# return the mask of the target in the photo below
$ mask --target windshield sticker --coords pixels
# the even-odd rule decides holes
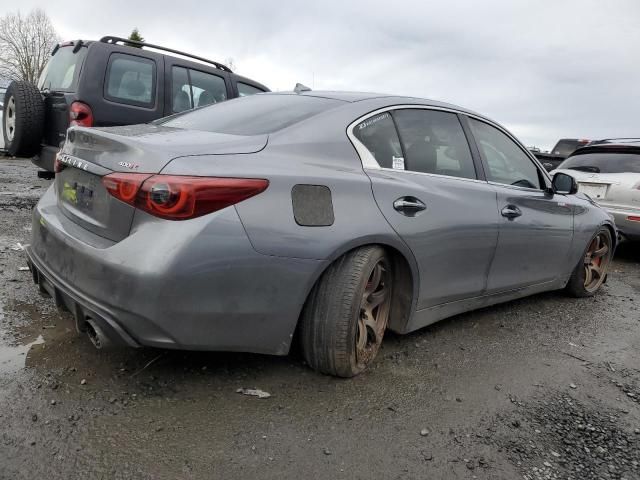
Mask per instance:
[[[359,124],[358,129],[361,130],[370,126],[378,122],[379,121],[390,117],[390,113],[383,113],[383,114],[376,116],[373,117],[366,120]]]
[[[405,166],[404,159],[405,158],[401,157],[392,156],[392,168],[394,169],[401,170],[405,170]]]

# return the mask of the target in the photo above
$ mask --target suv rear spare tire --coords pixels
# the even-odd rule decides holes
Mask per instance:
[[[7,89],[4,100],[3,131],[5,148],[11,156],[31,157],[37,154],[39,150],[43,134],[45,110],[43,99],[37,87],[29,82],[13,81]]]

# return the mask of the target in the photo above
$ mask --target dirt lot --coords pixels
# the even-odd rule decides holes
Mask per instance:
[[[353,380],[338,380],[313,373],[295,356],[284,358],[237,354],[191,353],[152,350],[96,351],[87,339],[76,335],[69,314],[57,312],[52,301],[37,294],[18,244],[30,241],[30,210],[50,182],[37,179],[29,161],[0,158],[0,475],[0,479],[107,479],[276,478],[413,478],[640,479],[640,247],[628,245],[620,249],[606,287],[594,299],[576,300],[554,292],[455,317],[409,336],[389,336],[373,369]],[[265,399],[240,395],[236,390],[256,387],[272,394]]]

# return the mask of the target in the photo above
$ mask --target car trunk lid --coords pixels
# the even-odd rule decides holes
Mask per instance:
[[[58,158],[60,167],[55,180],[59,207],[67,217],[82,227],[96,234],[114,241],[118,241],[128,236],[135,211],[134,207],[119,200],[110,194],[103,184],[102,177],[114,172],[126,172],[145,173],[151,175],[159,173],[174,158],[183,156],[244,154],[260,151],[267,143],[267,135],[247,137],[185,130],[152,125],[135,125],[133,126],[89,129],[77,127],[69,129],[67,139]]]

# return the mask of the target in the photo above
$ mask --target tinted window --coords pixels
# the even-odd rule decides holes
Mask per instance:
[[[598,173],[640,173],[640,153],[635,154],[627,153],[611,153],[603,152],[601,153],[589,153],[577,155],[569,158],[559,165],[558,169],[570,169]]]
[[[573,140],[560,140],[554,147],[552,154],[566,157],[573,153],[578,147],[584,146],[587,142],[583,141]]]
[[[176,113],[191,109],[193,105],[192,97],[188,73],[186,68],[173,66],[172,69],[172,109],[174,113]]]
[[[196,70],[189,70],[191,82],[194,107],[202,107],[214,103],[218,103],[227,100],[227,93],[224,79],[216,75],[204,73]]]
[[[466,178],[477,178],[469,146],[457,115],[446,112],[422,109],[408,109],[393,111],[404,150],[406,170]]]
[[[313,116],[319,113],[345,103],[338,100],[299,95],[279,94],[267,94],[242,97],[183,114],[160,123],[172,127],[239,135],[254,135],[271,133]]]
[[[59,48],[55,55],[48,62],[40,76],[38,83],[39,89],[60,90],[72,90],[76,88],[78,74],[87,52],[87,48],[80,48],[77,53],[73,53],[74,46],[68,46]]]
[[[517,144],[501,131],[494,127],[474,119],[469,119],[472,131],[481,152],[488,166],[487,179],[497,183],[537,189],[541,188],[540,175],[536,166]]]
[[[239,96],[246,96],[255,94],[260,93],[264,93],[263,90],[257,88],[253,86],[240,82],[238,82],[237,85]]]
[[[153,104],[155,69],[155,62],[144,58],[123,54],[115,54],[111,56],[108,69],[108,75],[106,89],[106,94],[107,98],[123,103],[128,103],[136,105],[149,105]]]
[[[399,138],[392,118],[390,112],[386,112],[366,119],[354,127],[353,132],[355,136],[367,149],[373,156],[379,165],[384,168],[405,169],[405,162],[403,156]]]

